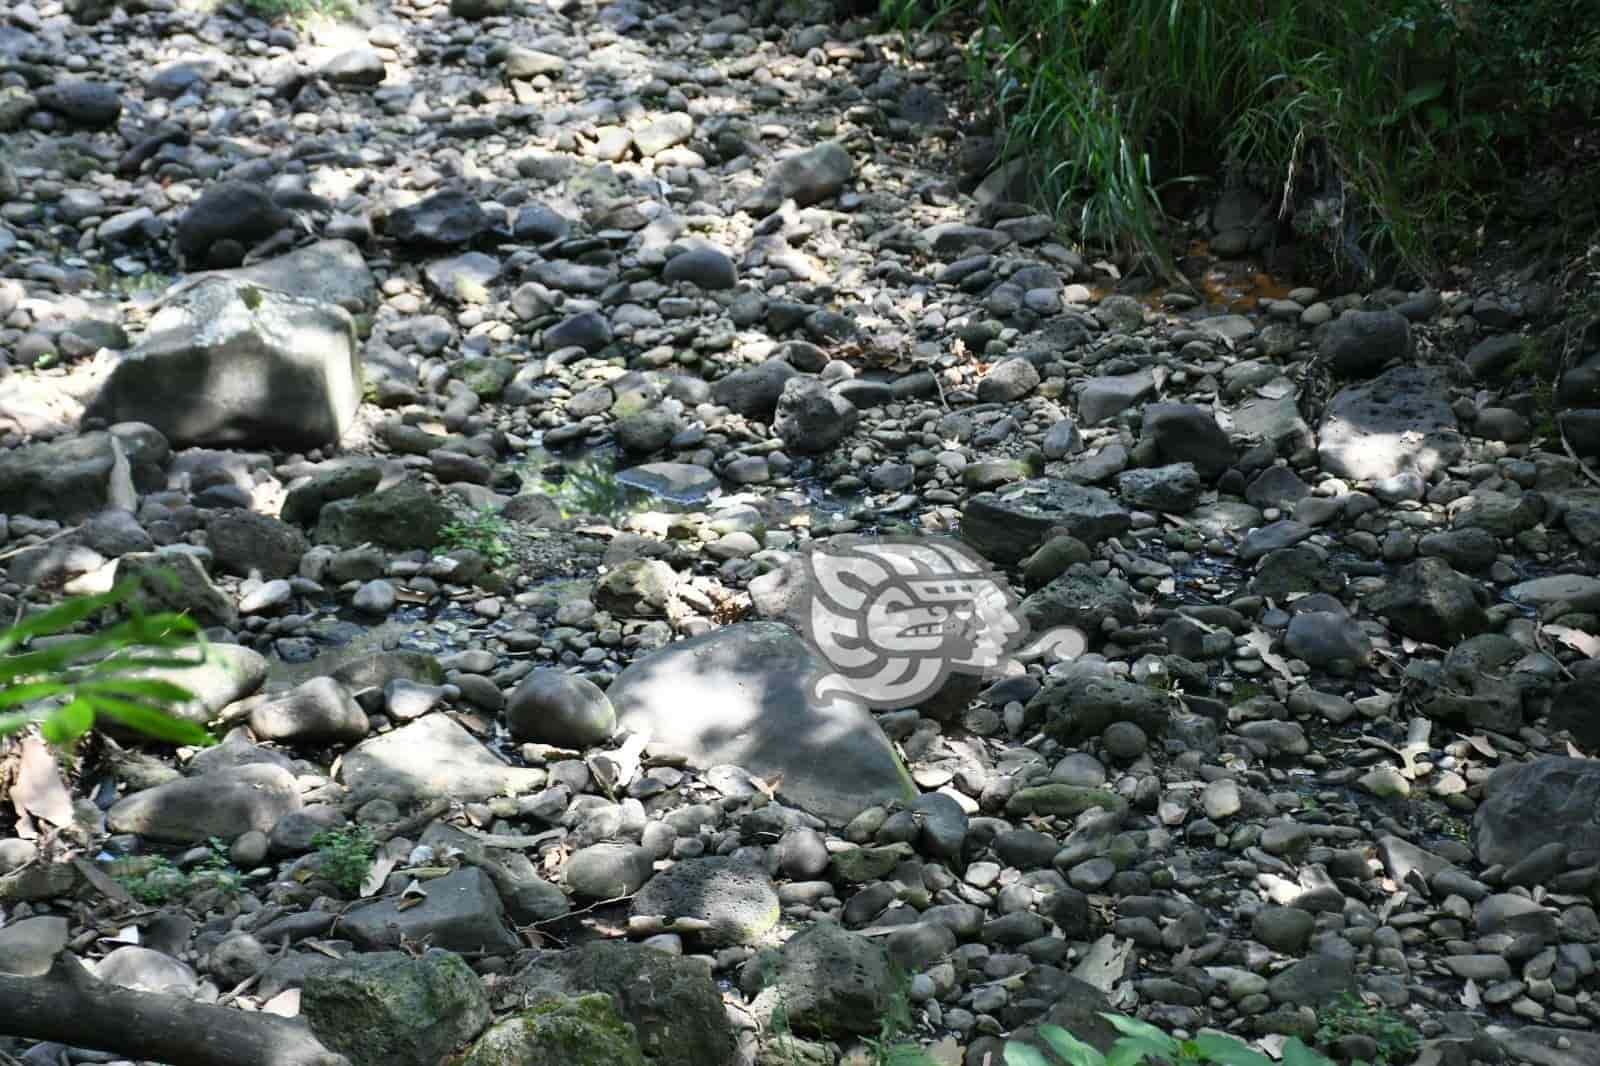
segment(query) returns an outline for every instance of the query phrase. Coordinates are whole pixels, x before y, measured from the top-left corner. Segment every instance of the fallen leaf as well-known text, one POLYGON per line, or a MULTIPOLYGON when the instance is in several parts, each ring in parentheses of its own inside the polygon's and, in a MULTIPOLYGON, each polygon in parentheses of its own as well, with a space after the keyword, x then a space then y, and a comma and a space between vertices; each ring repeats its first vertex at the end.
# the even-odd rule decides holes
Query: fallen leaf
POLYGON ((1461 1002, 1469 1009, 1475 1009, 1479 1007, 1482 1001, 1481 996, 1475 983, 1472 979, 1468 979, 1461 994, 1461 1002))
POLYGON ((1296 678, 1285 659, 1271 650, 1271 636, 1261 628, 1255 628, 1244 638, 1245 643, 1257 650, 1263 662, 1291 684, 1295 684, 1296 678))
POLYGON ((1543 631, 1589 658, 1600 657, 1600 638, 1583 630, 1565 626, 1548 625, 1543 627, 1543 631))
POLYGON ((380 890, 397 864, 397 859, 393 856, 380 854, 373 861, 366 876, 361 885, 359 895, 363 898, 371 897, 380 890))
POLYGON ((58 763, 46 744, 35 734, 22 739, 19 765, 15 781, 10 790, 10 798, 19 820, 16 832, 19 837, 31 839, 39 835, 32 819, 37 819, 57 827, 72 825, 73 817, 71 798, 61 778, 58 763))
POLYGON ((1489 758, 1498 758, 1499 754, 1487 737, 1480 735, 1466 737, 1469 744, 1482 755, 1489 758))

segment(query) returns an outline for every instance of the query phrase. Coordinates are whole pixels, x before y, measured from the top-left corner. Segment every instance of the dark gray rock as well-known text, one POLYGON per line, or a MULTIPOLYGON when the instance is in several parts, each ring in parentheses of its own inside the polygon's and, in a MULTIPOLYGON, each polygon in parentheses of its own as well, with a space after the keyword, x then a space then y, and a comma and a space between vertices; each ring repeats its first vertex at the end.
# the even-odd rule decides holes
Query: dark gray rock
POLYGON ((217 268, 237 267, 250 248, 291 224, 292 216, 274 203, 265 187, 244 181, 223 181, 209 187, 185 212, 176 229, 176 247, 185 261, 194 266, 217 268), (229 244, 231 251, 218 247, 229 244))
POLYGON ((1021 482, 995 492, 978 494, 969 500, 962 514, 961 537, 987 559, 1006 564, 1021 562, 1053 533, 1066 533, 1092 546, 1109 537, 1119 536, 1130 528, 1131 518, 1126 509, 1105 491, 1056 478, 1043 478, 1021 482))
POLYGON ((1127 470, 1118 476, 1119 497, 1130 507, 1157 512, 1180 514, 1192 511, 1199 502, 1202 486, 1197 470, 1191 462, 1181 462, 1159 467, 1127 470))
POLYGON ((608 740, 616 727, 616 712, 605 692, 586 679, 553 668, 536 670, 521 681, 508 699, 505 713, 508 727, 514 739, 548 744, 581 750, 608 740))
POLYGON ((853 162, 848 151, 839 143, 830 141, 781 159, 771 170, 763 187, 741 205, 742 209, 752 214, 764 216, 777 210, 785 200, 793 199, 799 207, 809 206, 836 195, 853 175, 853 162))
POLYGON ((470 244, 489 229, 489 220, 477 200, 460 189, 447 189, 429 196, 416 204, 392 210, 387 217, 385 229, 388 236, 403 244, 431 247, 449 247, 470 244))
POLYGON ((1218 424, 1211 409, 1200 405, 1162 403, 1145 406, 1140 439, 1152 442, 1158 456, 1165 463, 1191 463, 1204 480, 1212 481, 1235 462, 1235 451, 1226 434, 1218 424))
POLYGON ((401 947, 402 943, 426 943, 450 951, 508 954, 521 948, 523 942, 504 923, 503 906, 491 879, 478 867, 466 867, 425 883, 426 897, 421 904, 400 909, 403 897, 385 898, 347 912, 340 920, 340 931, 365 952, 401 947))
POLYGON ((177 780, 126 796, 107 812, 107 826, 114 832, 136 833, 154 840, 175 843, 200 843, 213 836, 230 840, 250 830, 270 831, 281 817, 300 808, 301 796, 294 776, 279 767, 259 764, 218 771, 198 777, 177 780))
POLYGON ((269 578, 290 576, 297 573, 301 558, 309 546, 304 534, 294 526, 269 516, 238 508, 213 513, 206 525, 207 540, 219 570, 246 577, 254 570, 269 578))
POLYGON ((1339 377, 1362 377, 1374 373, 1393 360, 1409 358, 1413 349, 1408 319, 1393 311, 1347 311, 1327 326, 1319 341, 1319 355, 1332 373, 1339 377))
POLYGON ((1442 559, 1424 558, 1407 565, 1393 575, 1384 589, 1368 598, 1367 605, 1374 613, 1384 616, 1397 631, 1415 639, 1446 647, 1461 639, 1482 632, 1489 624, 1481 600, 1483 589, 1475 581, 1455 571, 1442 559))
POLYGON ((833 923, 816 923, 787 941, 776 953, 755 959, 752 964, 772 968, 751 1010, 764 1020, 780 1009, 795 1032, 820 1034, 877 1032, 894 987, 890 957, 873 939, 846 930, 833 923))
POLYGON ((258 704, 251 709, 249 723, 252 732, 260 739, 291 742, 317 742, 350 743, 364 738, 370 726, 367 716, 345 687, 331 678, 321 677, 308 680, 283 695, 258 704))
POLYGON ((349 547, 369 543, 392 549, 432 548, 440 543, 444 527, 454 520, 454 514, 416 477, 408 477, 391 487, 372 494, 327 502, 320 510, 314 538, 317 543, 349 547))
POLYGON ((788 448, 796 452, 811 454, 825 451, 841 441, 854 430, 860 414, 852 403, 814 378, 797 376, 786 380, 775 410, 773 428, 788 448))
POLYGON ((62 78, 38 89, 33 96, 40 108, 59 115, 72 124, 92 129, 104 129, 114 125, 122 113, 122 96, 112 85, 76 78, 62 78))
POLYGON ((684 965, 678 957, 646 947, 612 940, 579 945, 564 951, 547 951, 536 954, 523 971, 510 981, 508 998, 533 1006, 556 997, 592 992, 609 994, 622 1018, 633 1026, 647 1062, 660 1066, 694 1063, 698 1066, 731 1066, 736 1056, 737 1042, 716 983, 702 968, 684 965))
POLYGON ((1600 844, 1600 761, 1546 756, 1527 763, 1508 765, 1493 772, 1485 786, 1485 798, 1474 817, 1474 844, 1479 860, 1486 865, 1513 865, 1547 843, 1563 842, 1573 850, 1593 852, 1600 844))

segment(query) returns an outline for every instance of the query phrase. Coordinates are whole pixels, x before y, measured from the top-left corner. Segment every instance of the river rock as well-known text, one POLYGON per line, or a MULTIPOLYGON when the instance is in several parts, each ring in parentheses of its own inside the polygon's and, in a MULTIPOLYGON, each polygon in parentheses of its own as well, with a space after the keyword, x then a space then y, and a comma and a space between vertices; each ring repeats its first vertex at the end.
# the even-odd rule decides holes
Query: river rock
POLYGON ((153 316, 142 343, 117 365, 89 407, 88 415, 112 422, 141 421, 154 426, 176 444, 310 448, 336 442, 353 419, 361 394, 362 371, 353 321, 342 308, 223 278, 207 277, 173 297, 153 316))
POLYGON ((759 622, 728 626, 639 657, 606 690, 617 711, 619 728, 647 734, 654 745, 684 754, 697 769, 731 763, 768 779, 782 775, 778 796, 834 824, 842 824, 868 805, 915 797, 913 786, 875 719, 861 705, 841 699, 818 701, 810 685, 820 664, 800 636, 781 623, 759 622))
POLYGON ((175 781, 129 795, 116 803, 107 813, 107 824, 112 832, 136 833, 154 840, 173 843, 201 843, 213 836, 230 840, 250 830, 269 832, 282 816, 301 808, 300 791, 293 775, 276 766, 259 764, 242 766, 175 781))

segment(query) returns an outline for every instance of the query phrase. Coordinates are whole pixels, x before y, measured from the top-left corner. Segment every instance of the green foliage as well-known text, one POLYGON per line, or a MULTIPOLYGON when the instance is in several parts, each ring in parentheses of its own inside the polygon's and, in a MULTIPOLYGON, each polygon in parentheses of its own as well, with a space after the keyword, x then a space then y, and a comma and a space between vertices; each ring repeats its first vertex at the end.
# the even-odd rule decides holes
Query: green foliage
POLYGON ((225 842, 214 837, 207 841, 212 853, 186 874, 164 856, 138 856, 120 860, 111 867, 111 875, 137 902, 154 906, 186 898, 196 892, 211 889, 227 895, 235 894, 242 889, 242 877, 229 863, 225 842))
MULTIPOLYGON (((1178 1040, 1150 1024, 1124 1016, 1107 1013, 1103 1015, 1122 1035, 1105 1054, 1055 1025, 1040 1026, 1039 1036, 1056 1058, 1070 1066, 1139 1066, 1143 1063, 1183 1066, 1190 1064, 1213 1064, 1217 1066, 1275 1066, 1272 1060, 1233 1037, 1215 1033, 1203 1033, 1191 1039, 1178 1040)), ((1004 1052, 1006 1066, 1059 1066, 1041 1050, 1019 1041, 1008 1041, 1004 1052)), ((1330 1060, 1291 1037, 1283 1048, 1281 1066, 1333 1066, 1330 1060)))
POLYGON ((909 994, 909 976, 896 967, 893 974, 894 986, 881 1022, 878 1037, 866 1039, 865 1043, 872 1054, 873 1066, 935 1066, 934 1061, 919 1045, 904 1038, 913 1026, 909 994))
MULTIPOLYGON (((1345 269, 1371 275, 1393 254, 1417 269, 1431 267, 1434 241, 1482 202, 1496 176, 1524 173, 1512 157, 1561 113, 1591 114, 1600 84, 1600 31, 1585 0, 1518 0, 1461 4, 1419 0, 983 0, 966 51, 978 98, 995 100, 1004 129, 1006 157, 1030 159, 1038 194, 1076 225, 1081 240, 1165 262, 1165 201, 1178 186, 1199 181, 1240 180, 1288 199, 1281 214, 1345 269)), ((884 0, 884 17, 904 31, 963 19, 971 7, 946 2, 930 10, 918 0, 884 0)))
POLYGON ((370 830, 363 825, 323 831, 312 838, 312 844, 317 850, 317 864, 320 875, 348 896, 357 896, 370 870, 377 848, 377 843, 370 830))
POLYGON ((442 541, 447 547, 474 550, 484 557, 490 564, 498 566, 510 561, 511 553, 503 537, 509 527, 505 519, 491 508, 485 507, 471 516, 445 525, 441 530, 442 541))
POLYGON ((153 855, 142 862, 125 862, 119 870, 112 873, 113 879, 122 885, 136 901, 148 905, 160 905, 181 896, 188 887, 188 879, 169 859, 153 855))
POLYGON ((37 723, 47 742, 65 748, 89 731, 102 716, 128 728, 171 743, 204 746, 215 741, 201 726, 170 716, 167 709, 192 699, 192 694, 171 682, 139 676, 154 667, 191 667, 204 659, 193 654, 201 638, 194 620, 173 613, 146 614, 136 582, 126 582, 104 594, 75 597, 0 631, 0 737, 37 723), (127 617, 87 635, 72 635, 79 624, 89 622, 117 608, 127 611, 127 617))
POLYGON ((1345 1035, 1364 1035, 1376 1043, 1379 1050, 1372 1066, 1387 1066, 1411 1060, 1418 1050, 1420 1039, 1417 1030, 1401 1016, 1386 1008, 1368 1005, 1356 995, 1347 992, 1319 1012, 1318 1043, 1328 1044, 1345 1035))

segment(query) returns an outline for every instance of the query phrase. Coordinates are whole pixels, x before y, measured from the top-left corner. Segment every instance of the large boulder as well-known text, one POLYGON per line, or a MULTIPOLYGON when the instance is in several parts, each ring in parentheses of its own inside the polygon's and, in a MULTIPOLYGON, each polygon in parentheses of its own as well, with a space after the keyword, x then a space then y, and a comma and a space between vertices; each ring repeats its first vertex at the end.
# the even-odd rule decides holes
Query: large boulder
POLYGON ((781 775, 779 797, 835 824, 843 824, 868 805, 915 798, 915 788, 875 719, 861 705, 841 699, 818 700, 811 685, 821 664, 805 641, 785 624, 758 621, 729 626, 672 645, 634 661, 607 689, 621 729, 648 734, 653 747, 683 754, 696 769, 731 764, 770 779, 781 775))
POLYGON ((458 955, 435 948, 418 957, 399 951, 352 955, 312 975, 303 986, 300 1009, 319 1040, 328 1048, 349 1058, 353 1066, 437 1066, 460 1045, 476 1037, 492 1021, 489 1002, 479 978, 458 955))
POLYGON ((607 741, 615 728, 616 715, 612 704, 603 690, 588 680, 553 668, 534 670, 521 681, 508 699, 506 710, 507 723, 513 738, 577 749, 582 749, 607 741))
POLYGON ((159 469, 169 456, 168 442, 150 427, 113 427, 111 432, 98 431, 0 452, 0 514, 24 514, 73 524, 111 505, 131 510, 135 503, 135 489, 157 489, 164 481, 159 469))
POLYGON ((1343 388, 1330 399, 1318 430, 1318 452, 1323 470, 1336 477, 1378 481, 1409 470, 1428 478, 1437 470, 1458 460, 1466 447, 1447 397, 1447 383, 1440 370, 1399 366, 1368 382, 1343 388))
POLYGON ((361 364, 353 320, 342 308, 223 277, 202 277, 190 287, 174 291, 152 319, 143 342, 114 368, 85 414, 111 422, 138 421, 150 423, 176 444, 313 448, 337 442, 353 418, 361 396, 361 364))
POLYGON ((242 181, 223 181, 209 187, 185 212, 176 229, 176 245, 181 258, 190 266, 233 267, 239 264, 251 247, 292 223, 288 213, 274 203, 268 191, 260 185, 242 181))
POLYGON ((694 1063, 698 1066, 730 1066, 738 1046, 716 983, 704 969, 684 965, 678 957, 640 945, 614 941, 595 941, 563 951, 540 951, 523 972, 510 982, 505 1000, 531 1004, 566 996, 599 992, 610 996, 624 1020, 633 1026, 647 1062, 660 1066, 694 1063))
POLYGON ((1423 558, 1405 566, 1392 577, 1384 589, 1368 597, 1367 605, 1374 613, 1384 616, 1397 631, 1414 639, 1446 647, 1457 641, 1483 632, 1488 626, 1488 617, 1482 604, 1484 588, 1472 579, 1457 572, 1441 558, 1423 558))
POLYGON ((814 924, 787 941, 780 950, 753 961, 770 972, 752 1007, 756 1016, 765 1019, 780 1010, 796 1032, 821 1034, 877 1032, 889 1008, 894 988, 893 967, 887 951, 874 940, 830 922, 814 924))
POLYGON ((113 833, 136 833, 153 840, 183 844, 200 843, 217 836, 229 841, 252 829, 268 833, 283 815, 301 808, 300 792, 294 776, 276 765, 256 764, 225 769, 197 777, 179 779, 125 797, 107 811, 107 825, 113 833))
POLYGON ((1512 865, 1544 846, 1558 842, 1575 852, 1592 852, 1600 847, 1600 761, 1562 757, 1542 757, 1532 761, 1501 768, 1491 775, 1485 786, 1485 798, 1474 816, 1475 846, 1479 860, 1486 865, 1512 865))
POLYGON ((1041 478, 1018 483, 997 491, 973 496, 964 508, 960 536, 988 560, 1005 564, 1020 562, 1054 533, 1066 533, 1092 546, 1105 539, 1121 535, 1132 525, 1128 511, 1105 491, 1056 478, 1041 478))

